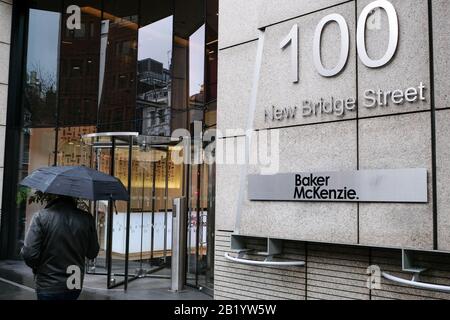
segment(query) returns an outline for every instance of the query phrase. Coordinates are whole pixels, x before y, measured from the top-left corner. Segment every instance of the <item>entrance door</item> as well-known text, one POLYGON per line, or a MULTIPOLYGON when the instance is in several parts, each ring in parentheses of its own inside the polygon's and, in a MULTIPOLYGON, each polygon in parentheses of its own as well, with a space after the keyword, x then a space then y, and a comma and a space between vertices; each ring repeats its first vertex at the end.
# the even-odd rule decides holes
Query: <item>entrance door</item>
MULTIPOLYGON (((108 288, 112 288, 123 285, 126 290, 129 281, 135 278, 133 272, 130 272, 129 265, 130 241, 131 229, 131 207, 132 201, 102 201, 94 201, 91 206, 92 213, 96 221, 98 235, 100 246, 100 252, 98 256, 95 260, 89 262, 87 272, 93 274, 102 275, 106 275, 108 288)), ((117 177, 124 185, 127 189, 131 199, 133 183, 131 161, 133 154, 134 144, 137 134, 133 133, 100 133, 88 135, 83 137, 83 141, 90 146, 92 155, 91 166, 97 170, 117 177)))
POLYGON ((83 141, 91 146, 92 154, 92 167, 98 170, 115 176, 122 182, 129 192, 130 196, 130 201, 98 201, 92 204, 93 214, 97 222, 97 228, 101 251, 98 258, 89 263, 88 272, 92 274, 107 275, 108 289, 123 285, 126 289, 128 282, 143 277, 157 277, 170 278, 172 228, 172 203, 174 198, 182 196, 183 192, 183 174, 184 168, 182 164, 176 164, 171 158, 171 148, 165 140, 158 144, 153 144, 155 139, 151 139, 132 133, 100 133, 85 136, 83 141))
POLYGON ((156 274, 170 276, 171 236, 171 216, 169 210, 170 202, 169 174, 173 175, 169 168, 170 164, 169 162, 168 147, 148 148, 141 146, 135 150, 134 156, 132 161, 133 173, 131 216, 130 263, 133 267, 136 275, 142 277, 156 274))
POLYGON ((196 164, 189 167, 190 186, 189 190, 188 215, 187 262, 188 269, 187 276, 187 283, 193 286, 201 288, 212 294, 213 289, 214 245, 214 220, 215 214, 214 210, 215 206, 214 198, 215 190, 215 165, 201 164, 196 164))

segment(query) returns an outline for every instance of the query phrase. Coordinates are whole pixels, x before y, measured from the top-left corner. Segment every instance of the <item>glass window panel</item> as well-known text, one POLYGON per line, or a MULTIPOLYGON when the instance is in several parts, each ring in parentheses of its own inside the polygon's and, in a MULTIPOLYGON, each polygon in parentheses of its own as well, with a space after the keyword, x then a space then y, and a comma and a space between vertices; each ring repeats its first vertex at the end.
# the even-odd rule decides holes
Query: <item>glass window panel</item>
POLYGON ((136 83, 137 57, 138 19, 138 7, 139 1, 135 0, 125 1, 116 0, 114 1, 105 1, 104 6, 103 19, 101 27, 100 64, 100 72, 99 79, 100 85, 99 92, 100 100, 98 118, 98 128, 100 132, 105 131, 136 131, 135 121, 136 115, 136 83))
POLYGON ((202 112, 196 112, 189 114, 189 107, 198 105, 199 100, 201 105, 203 100, 200 93, 203 84, 204 64, 200 60, 204 60, 204 53, 201 53, 204 40, 204 11, 205 1, 201 0, 188 1, 175 0, 174 30, 173 59, 172 102, 172 116, 171 121, 172 130, 179 128, 184 128, 189 129, 192 122, 191 116, 196 120, 202 119, 202 112), (191 67, 190 62, 193 63, 191 67))
POLYGON ((96 126, 84 126, 82 127, 64 127, 58 129, 58 142, 57 165, 66 166, 72 166, 83 165, 91 168, 92 161, 91 148, 82 142, 81 136, 96 132, 96 126))
POLYGON ((45 1, 43 7, 39 6, 39 0, 35 6, 29 10, 29 20, 27 45, 26 76, 24 86, 24 95, 22 113, 23 125, 27 127, 50 127, 56 125, 57 92, 58 90, 58 66, 60 35, 61 16, 59 5, 54 4, 52 5, 45 1))
MULTIPOLYGON (((55 132, 56 118, 58 95, 58 68, 61 16, 61 8, 59 3, 54 1, 34 1, 28 12, 28 26, 26 43, 27 47, 25 70, 25 78, 23 86, 23 102, 21 110, 23 127, 19 130, 20 142, 18 169, 18 178, 19 182, 35 169, 45 166, 53 165, 55 158, 55 132)), ((17 186, 15 200, 15 212, 13 216, 17 217, 17 229, 13 230, 17 240, 15 252, 18 256, 23 243, 25 232, 31 220, 32 214, 41 208, 41 204, 28 202, 31 192, 28 188, 17 186)))
POLYGON ((139 30, 138 59, 137 117, 140 121, 138 123, 138 131, 145 135, 170 136, 171 102, 171 90, 172 86, 171 79, 173 19, 172 11, 170 7, 162 6, 166 11, 161 10, 151 11, 142 10, 142 22, 148 22, 147 26, 142 24, 139 30))
MULTIPOLYGON (((55 145, 55 129, 51 128, 30 128, 21 130, 21 147, 19 157, 19 165, 18 180, 19 182, 33 171, 41 167, 50 166, 54 164, 55 155, 54 151, 55 145)), ((19 186, 17 190, 16 203, 16 208, 18 219, 18 251, 23 245, 23 240, 33 214, 44 206, 37 202, 29 203, 29 199, 34 193, 28 188, 19 186)))
MULTIPOLYGON (((59 125, 64 126, 91 125, 96 125, 97 118, 99 82, 100 37, 101 19, 101 13, 98 8, 102 5, 100 0, 93 0, 89 1, 75 0, 65 5, 64 12, 66 12, 68 6, 76 5, 80 7, 81 14, 80 27, 73 30, 69 29, 67 23, 63 23, 63 28, 60 53, 61 69, 59 100, 60 100, 59 115, 59 125)), ((65 13, 64 19, 66 22, 70 15, 65 13)))
MULTIPOLYGON (((205 20, 204 11, 205 1, 187 1, 175 0, 174 30, 173 67, 173 91, 172 95, 173 107, 172 128, 191 128, 194 121, 203 121, 204 106, 205 42, 205 20)), ((203 232, 202 225, 203 210, 201 210, 200 198, 201 184, 201 171, 199 165, 190 165, 189 169, 190 181, 188 188, 188 227, 187 250, 187 283, 198 286, 198 275, 203 232)))
MULTIPOLYGON (((207 84, 206 90, 206 98, 205 102, 209 103, 217 99, 217 65, 218 43, 218 0, 214 0, 212 1, 207 1, 206 36, 206 78, 205 80, 207 84)), ((208 106, 208 111, 212 111, 211 106, 208 106)))
MULTIPOLYGON (((189 38, 189 105, 190 109, 196 109, 203 110, 204 102, 204 88, 205 54, 205 25, 203 25, 195 31, 189 38)), ((200 119, 194 119, 197 120, 202 120, 200 119)))

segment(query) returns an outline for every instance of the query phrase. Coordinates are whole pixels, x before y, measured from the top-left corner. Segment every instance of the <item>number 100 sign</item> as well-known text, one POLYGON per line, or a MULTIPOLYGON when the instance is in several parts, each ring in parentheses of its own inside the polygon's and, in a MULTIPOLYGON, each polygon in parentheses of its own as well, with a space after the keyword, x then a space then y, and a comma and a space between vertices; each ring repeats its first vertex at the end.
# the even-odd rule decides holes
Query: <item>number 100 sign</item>
MULTIPOLYGON (((379 68, 390 62, 397 50, 399 35, 398 15, 392 3, 386 0, 378 0, 371 3, 364 8, 358 20, 357 27, 357 49, 358 55, 363 64, 370 68, 379 68), (366 26, 366 22, 370 13, 377 8, 383 8, 387 14, 389 23, 389 40, 387 49, 383 57, 377 60, 370 58, 367 52, 365 32, 366 26)), ((313 59, 314 65, 318 73, 324 77, 332 77, 340 73, 344 68, 348 60, 350 45, 348 24, 343 16, 339 14, 330 14, 321 19, 316 28, 313 41, 313 59), (339 25, 341 43, 340 48, 339 60, 335 67, 331 69, 327 69, 323 65, 321 57, 321 40, 324 27, 331 22, 335 22, 339 25)), ((298 45, 298 35, 299 29, 296 23, 291 29, 288 35, 280 42, 280 48, 283 50, 291 47, 291 76, 292 82, 297 83, 299 80, 298 45)))

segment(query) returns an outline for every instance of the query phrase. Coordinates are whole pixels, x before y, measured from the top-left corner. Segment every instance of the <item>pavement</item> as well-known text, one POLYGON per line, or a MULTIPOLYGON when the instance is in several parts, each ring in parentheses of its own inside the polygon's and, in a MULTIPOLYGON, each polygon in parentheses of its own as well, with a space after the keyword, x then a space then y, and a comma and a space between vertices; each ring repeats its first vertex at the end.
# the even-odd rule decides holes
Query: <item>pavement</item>
MULTIPOLYGON (((169 291, 170 285, 170 280, 164 277, 158 278, 139 278, 129 283, 127 292, 121 287, 113 289, 106 289, 106 276, 102 275, 86 275, 82 295, 81 293, 80 300, 210 300, 213 298, 197 289, 189 287, 186 287, 184 291, 176 293, 169 291)), ((22 261, 5 260, 0 262, 0 300, 35 300, 36 298, 34 287, 33 275, 31 271, 22 261)), ((167 270, 162 270, 162 274, 167 273, 167 270)))

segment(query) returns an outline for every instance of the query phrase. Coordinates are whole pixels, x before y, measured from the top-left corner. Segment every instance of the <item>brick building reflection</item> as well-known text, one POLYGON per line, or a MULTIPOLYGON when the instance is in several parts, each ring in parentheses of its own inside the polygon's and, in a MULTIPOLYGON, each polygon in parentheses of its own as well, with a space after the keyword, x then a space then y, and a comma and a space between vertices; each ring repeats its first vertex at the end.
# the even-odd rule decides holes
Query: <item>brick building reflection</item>
POLYGON ((138 131, 144 135, 165 136, 170 136, 170 124, 171 114, 170 110, 171 100, 171 81, 170 70, 166 69, 161 62, 148 58, 138 62, 138 90, 137 103, 138 131))
POLYGON ((99 82, 100 24, 99 18, 88 14, 83 14, 80 29, 70 30, 64 28, 61 35, 60 60, 60 79, 59 102, 59 126, 81 126, 79 125, 91 126, 96 125, 97 121, 98 91, 99 82))

